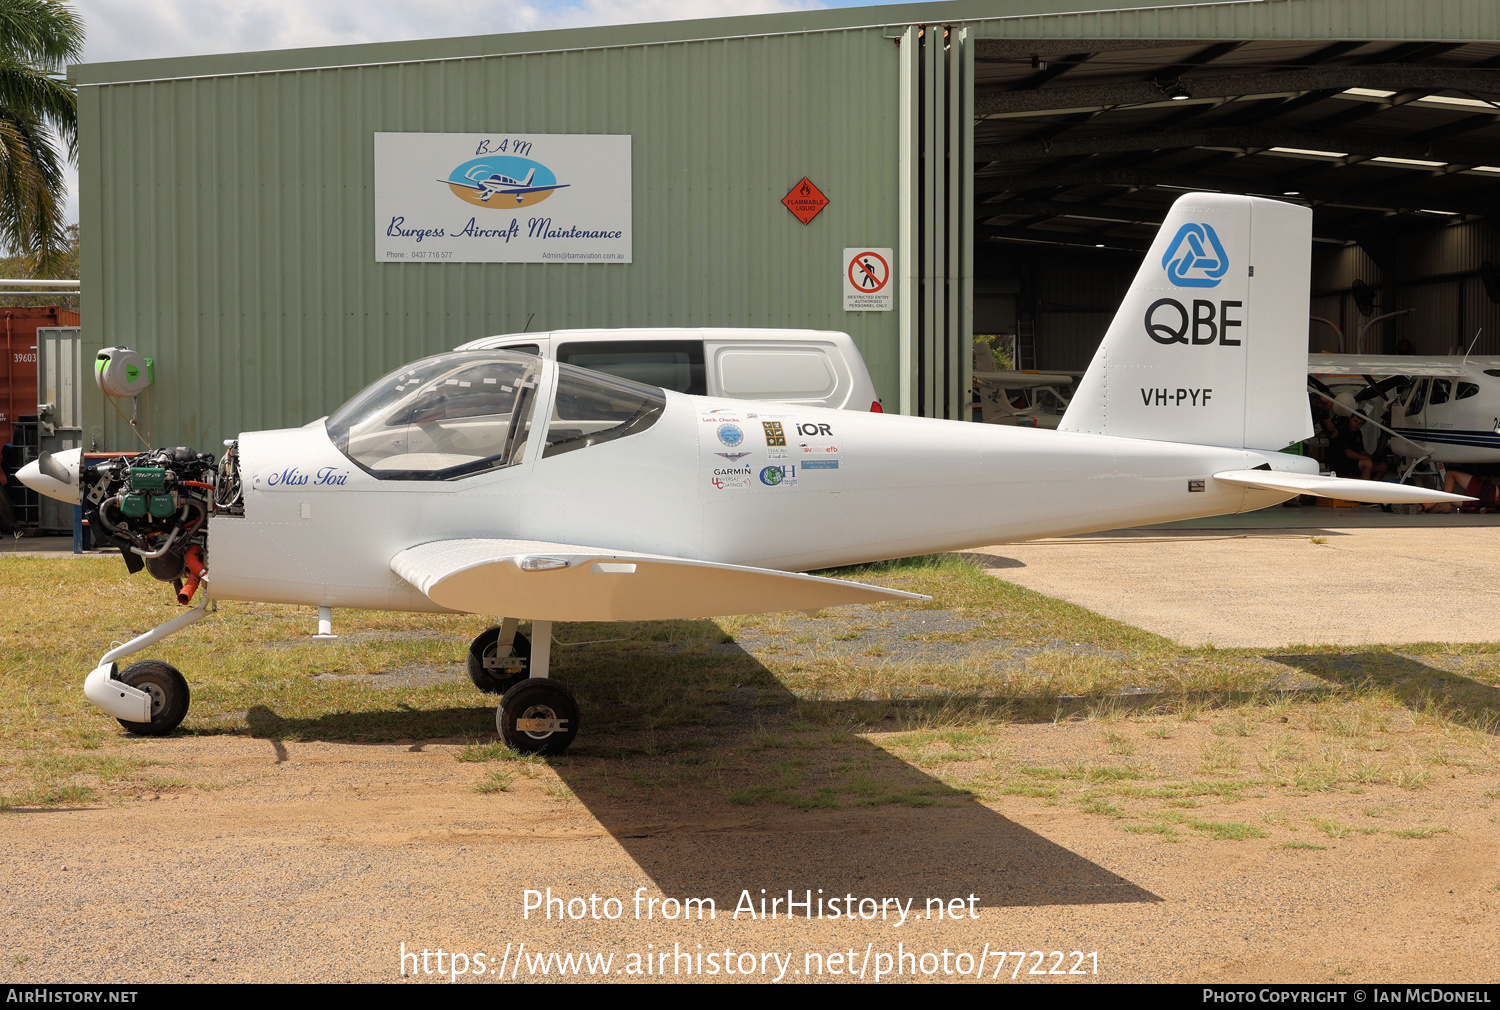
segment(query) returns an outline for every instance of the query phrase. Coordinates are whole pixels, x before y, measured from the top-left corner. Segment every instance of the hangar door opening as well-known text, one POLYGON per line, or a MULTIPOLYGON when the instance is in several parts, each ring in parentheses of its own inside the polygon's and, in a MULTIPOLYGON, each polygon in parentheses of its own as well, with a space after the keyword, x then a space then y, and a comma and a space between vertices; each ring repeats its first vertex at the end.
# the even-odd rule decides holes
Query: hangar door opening
POLYGON ((1173 200, 1189 190, 1248 194, 1308 205, 1313 211, 1312 303, 1309 307, 1309 350, 1369 354, 1500 355, 1500 201, 1500 41, 1385 38, 977 38, 965 40, 973 65, 972 219, 973 332, 1009 336, 1015 367, 1066 376, 1085 370, 1173 200))
POLYGON ((900 413, 955 419, 969 419, 972 375, 973 180, 973 44, 967 29, 915 24, 905 29, 900 39, 900 245, 899 249, 900 413))

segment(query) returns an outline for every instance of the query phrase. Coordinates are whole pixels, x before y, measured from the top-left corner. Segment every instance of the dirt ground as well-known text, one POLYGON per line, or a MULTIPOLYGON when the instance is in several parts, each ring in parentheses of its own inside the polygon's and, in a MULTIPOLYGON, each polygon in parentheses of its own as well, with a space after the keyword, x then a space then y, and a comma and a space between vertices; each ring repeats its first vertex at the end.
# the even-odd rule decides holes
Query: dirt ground
MULTIPOLYGON (((1265 838, 1239 842, 1127 834, 1100 818, 1023 797, 915 809, 735 810, 688 789, 663 789, 646 800, 606 796, 594 774, 607 759, 578 760, 519 779, 507 792, 475 792, 492 766, 455 761, 456 744, 366 746, 220 738, 142 741, 134 751, 189 764, 205 787, 167 789, 121 806, 25 813, 0 818, 0 865, 8 915, 0 926, 9 977, 31 981, 386 981, 400 979, 400 950, 464 952, 471 972, 513 947, 506 976, 520 964, 517 982, 558 980, 532 971, 524 954, 614 952, 613 972, 629 972, 628 956, 676 950, 790 955, 785 981, 805 979, 808 953, 824 954, 822 981, 840 981, 825 956, 852 950, 871 978, 881 953, 939 955, 907 966, 903 979, 959 981, 939 961, 1009 981, 1020 957, 997 963, 993 951, 1057 951, 1088 975, 1027 975, 1058 967, 1053 955, 1025 960, 1016 981, 1491 982, 1500 963, 1500 875, 1492 776, 1454 776, 1417 796, 1381 786, 1357 796, 1247 799, 1234 806, 1239 821, 1271 813, 1294 818, 1306 809, 1349 824, 1373 823, 1364 810, 1410 822, 1442 822, 1444 833, 1413 839, 1353 831, 1340 839, 1303 831, 1297 848, 1265 838), (906 922, 731 917, 743 889, 758 907, 760 890, 916 900, 906 922), (525 889, 559 897, 619 898, 620 919, 526 919, 525 889), (636 888, 646 897, 714 898, 716 920, 634 919, 636 888), (960 900, 957 919, 925 919, 928 899, 960 900)), ((1007 742, 1034 759, 1091 747, 1098 733, 1085 724, 1015 727, 1007 742)), ((867 744, 874 760, 895 762, 876 738, 867 744)))
MULTIPOLYGON (((366 745, 329 739, 340 713, 292 721, 261 705, 242 713, 249 735, 221 732, 107 744, 163 773, 156 786, 100 794, 88 805, 13 807, 0 814, 0 952, 7 979, 19 982, 309 981, 534 982, 609 978, 614 981, 881 981, 1423 983, 1492 982, 1500 968, 1500 800, 1492 722, 1457 729, 1416 702, 1305 706, 1294 697, 1320 667, 1286 655, 1290 700, 1223 711, 1100 715, 1062 720, 991 720, 978 744, 959 731, 799 726, 785 689, 769 674, 722 693, 716 723, 688 732, 626 732, 548 762, 486 759, 484 696, 471 695, 473 735, 366 745), (1416 770, 1303 782, 1323 764, 1398 761, 1416 770), (820 805, 813 784, 836 776, 865 801, 820 805), (686 899, 713 899, 714 918, 681 917, 686 899), (786 892, 815 913, 786 918, 786 892)), ((917 609, 897 615, 870 640, 831 627, 812 640, 792 621, 737 632, 732 646, 758 657, 877 646, 883 663, 923 664, 968 648, 965 621, 917 609), (933 639, 933 621, 954 641, 933 639)), ((1149 596, 1151 572, 1122 565, 1134 545, 1103 558, 1038 544, 989 549, 1063 582, 1085 583, 1104 566, 1149 596)), ((462 667, 446 659, 374 674, 319 674, 313 681, 355 680, 376 691, 462 680, 462 667)), ((1313 580, 1327 548, 1304 541, 1263 565, 1267 579, 1313 580)), ((1498 692, 1437 668, 1437 658, 1384 658, 1401 676, 1464 684, 1487 706, 1498 692)), ((1211 563, 1192 555, 1182 569, 1220 573, 1220 583, 1183 590, 1211 593, 1247 579, 1247 564, 1228 552, 1211 563)), ((461 655, 462 642, 433 632, 433 649, 461 655)), ((1364 653, 1326 661, 1361 665, 1364 653)))

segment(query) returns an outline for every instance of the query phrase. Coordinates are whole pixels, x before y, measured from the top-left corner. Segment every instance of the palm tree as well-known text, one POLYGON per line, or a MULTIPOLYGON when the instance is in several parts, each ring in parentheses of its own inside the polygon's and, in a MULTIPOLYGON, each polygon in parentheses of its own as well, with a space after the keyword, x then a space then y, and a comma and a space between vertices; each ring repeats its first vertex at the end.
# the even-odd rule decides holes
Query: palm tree
POLYGON ((68 161, 77 161, 77 107, 75 90, 60 76, 67 62, 81 56, 84 30, 81 18, 58 0, 0 0, 0 242, 27 258, 35 276, 51 276, 64 267, 70 241, 64 217, 65 183, 59 142, 66 147, 68 161))

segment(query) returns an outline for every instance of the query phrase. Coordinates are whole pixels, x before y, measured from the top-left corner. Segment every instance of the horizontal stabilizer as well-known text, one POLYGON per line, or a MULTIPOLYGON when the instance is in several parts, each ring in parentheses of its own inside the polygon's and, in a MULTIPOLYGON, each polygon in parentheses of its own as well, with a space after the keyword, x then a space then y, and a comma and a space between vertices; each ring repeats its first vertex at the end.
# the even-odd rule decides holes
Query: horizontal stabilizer
POLYGON ((798 610, 899 599, 926 600, 930 597, 837 579, 664 556, 531 541, 488 539, 465 539, 426 543, 397 554, 389 565, 394 572, 439 605, 457 611, 540 620, 581 621, 696 619, 742 614, 798 610))
POLYGON ((1377 503, 1419 503, 1471 501, 1475 499, 1420 487, 1393 483, 1262 470, 1233 470, 1213 474, 1213 478, 1226 483, 1267 490, 1353 501, 1377 503))

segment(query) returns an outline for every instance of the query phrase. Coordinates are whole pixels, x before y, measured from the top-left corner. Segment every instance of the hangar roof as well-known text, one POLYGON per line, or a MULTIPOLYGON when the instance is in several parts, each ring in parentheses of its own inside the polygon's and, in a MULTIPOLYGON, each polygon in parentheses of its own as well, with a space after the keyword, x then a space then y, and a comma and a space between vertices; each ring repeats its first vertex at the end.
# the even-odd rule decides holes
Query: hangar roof
POLYGON ((476 58, 534 52, 664 44, 749 36, 827 32, 917 24, 965 24, 979 27, 980 34, 1031 39, 1293 39, 1500 40, 1500 11, 1491 0, 1235 0, 1219 3, 1142 5, 1138 0, 1088 0, 1086 13, 1077 13, 1078 0, 949 0, 945 2, 894 4, 840 9, 410 41, 76 65, 69 68, 70 79, 83 86, 190 77, 270 73, 330 67, 476 58))

